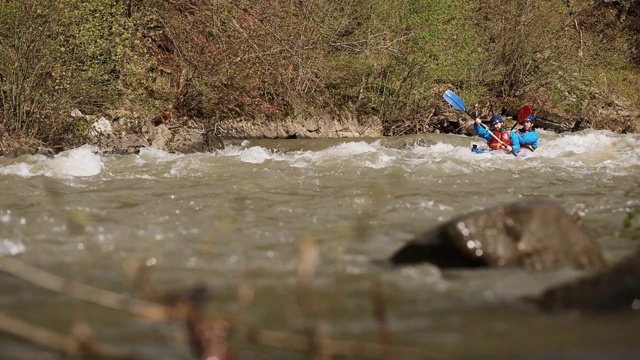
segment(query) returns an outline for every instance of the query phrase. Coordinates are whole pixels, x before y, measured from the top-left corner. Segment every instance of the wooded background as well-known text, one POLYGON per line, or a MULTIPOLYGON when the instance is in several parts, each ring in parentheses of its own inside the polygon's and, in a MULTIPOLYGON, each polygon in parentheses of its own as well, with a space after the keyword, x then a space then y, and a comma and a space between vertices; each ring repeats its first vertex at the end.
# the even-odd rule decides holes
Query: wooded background
POLYGON ((315 110, 337 114, 347 112, 359 116, 376 116, 382 120, 385 133, 392 136, 398 127, 420 120, 444 105, 440 95, 447 89, 454 89, 469 104, 496 112, 517 109, 525 103, 566 115, 582 117, 588 126, 615 129, 616 118, 602 119, 602 109, 638 108, 640 83, 640 1, 549 0, 315 0, 303 1, 281 0, 13 0, 0 3, 0 135, 34 140, 47 144, 82 144, 88 124, 68 116, 72 109, 97 114, 116 108, 152 116, 166 110, 209 127, 224 119, 275 121, 313 116, 315 110))

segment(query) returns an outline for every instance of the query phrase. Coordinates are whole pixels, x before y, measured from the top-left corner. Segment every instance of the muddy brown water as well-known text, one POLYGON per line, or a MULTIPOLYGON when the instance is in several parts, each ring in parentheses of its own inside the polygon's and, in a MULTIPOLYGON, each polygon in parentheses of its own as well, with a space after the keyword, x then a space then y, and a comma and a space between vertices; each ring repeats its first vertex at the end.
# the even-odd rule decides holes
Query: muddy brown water
MULTIPOLYGON (((372 308, 371 286, 379 282, 383 287, 389 324, 394 344, 431 351, 445 358, 558 359, 640 359, 640 314, 546 314, 517 300, 524 295, 534 295, 549 287, 590 273, 573 269, 539 272, 519 269, 441 270, 427 264, 392 269, 383 261, 417 233, 465 212, 534 197, 554 198, 569 212, 581 212, 586 229, 601 242, 607 259, 614 262, 638 248, 628 233, 615 237, 627 210, 640 207, 640 150, 637 136, 590 131, 562 135, 541 131, 540 150, 522 160, 508 155, 472 154, 470 148, 479 139, 452 135, 429 135, 433 145, 395 149, 384 147, 377 139, 253 140, 214 153, 179 155, 144 148, 140 155, 106 156, 87 146, 51 157, 25 156, 15 159, 0 158, 0 256, 11 256, 51 273, 117 292, 135 294, 126 270, 143 263, 150 268, 155 284, 164 289, 183 289, 203 282, 214 289, 214 297, 207 310, 237 315, 262 329, 298 334, 303 321, 315 318, 326 338, 376 343, 378 336, 372 308), (311 282, 310 307, 300 308, 295 296, 299 283, 299 245, 302 239, 312 239, 319 251, 319 263, 311 282), (238 284, 250 284, 254 295, 250 304, 238 302, 238 284)), ((149 322, 44 290, 8 274, 0 274, 2 313, 68 335, 72 322, 85 318, 100 340, 134 349, 150 358, 192 359, 180 325, 149 322)), ((47 350, 0 333, 0 358, 36 358, 47 350)), ((304 353, 259 347, 251 350, 267 358, 304 358, 304 353)))

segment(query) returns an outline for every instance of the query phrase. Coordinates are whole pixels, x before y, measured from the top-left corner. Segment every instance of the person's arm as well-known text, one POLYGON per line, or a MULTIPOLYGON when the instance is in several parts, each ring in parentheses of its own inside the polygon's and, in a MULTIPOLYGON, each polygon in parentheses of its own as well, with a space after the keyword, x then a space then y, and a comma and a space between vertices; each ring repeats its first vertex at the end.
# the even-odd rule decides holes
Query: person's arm
POLYGON ((520 137, 520 144, 523 145, 527 145, 531 146, 532 149, 537 149, 539 136, 536 132, 532 131, 529 131, 520 137))
POLYGON ((492 137, 488 130, 484 127, 481 125, 481 121, 478 117, 475 121, 474 126, 474 130, 476 134, 477 135, 487 141, 490 141, 492 137))
POLYGON ((511 142, 512 150, 513 153, 517 153, 520 151, 521 145, 521 137, 516 133, 518 132, 511 130, 513 131, 510 131, 511 142))

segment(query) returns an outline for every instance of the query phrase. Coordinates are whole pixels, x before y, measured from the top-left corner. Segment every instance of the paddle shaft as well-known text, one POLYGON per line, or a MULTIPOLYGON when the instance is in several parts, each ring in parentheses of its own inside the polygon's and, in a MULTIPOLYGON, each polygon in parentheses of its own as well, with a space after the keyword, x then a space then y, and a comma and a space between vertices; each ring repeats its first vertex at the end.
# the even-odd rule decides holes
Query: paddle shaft
MULTIPOLYGON (((508 145, 506 144, 491 131, 487 126, 482 123, 479 124, 486 129, 492 137, 498 141, 498 142, 506 148, 508 145)), ((475 120, 471 114, 465 109, 464 112, 471 118, 475 120)), ((510 153, 517 157, 517 154, 513 151, 513 147, 510 153)))
MULTIPOLYGON (((462 111, 466 114, 473 120, 475 121, 475 119, 467 110, 462 99, 456 94, 452 90, 448 90, 443 94, 443 98, 453 107, 457 110, 462 111)), ((501 144, 506 147, 509 147, 505 143, 498 138, 486 125, 480 123, 480 125, 484 127, 490 134, 492 136, 501 144)), ((517 154, 512 149, 510 153, 517 157, 517 154)))
MULTIPOLYGON (((481 123, 479 124, 484 127, 489 133, 492 137, 496 139, 500 144, 506 147, 509 146, 506 144, 497 137, 487 126, 481 123)), ((514 155, 515 156, 517 156, 517 154, 513 151, 513 147, 510 153, 514 155)), ((468 112, 467 114, 469 115, 468 112)))

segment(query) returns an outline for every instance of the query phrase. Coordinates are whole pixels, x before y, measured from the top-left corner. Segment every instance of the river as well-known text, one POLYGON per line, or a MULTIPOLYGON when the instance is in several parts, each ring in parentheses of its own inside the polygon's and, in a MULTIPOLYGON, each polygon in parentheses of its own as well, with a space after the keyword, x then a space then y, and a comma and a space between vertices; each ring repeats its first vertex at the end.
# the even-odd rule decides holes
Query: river
MULTIPOLYGON (((12 257, 59 276, 116 292, 135 293, 127 271, 140 263, 148 266, 155 284, 162 289, 183 289, 202 282, 214 288, 214 297, 207 310, 241 316, 257 328, 299 334, 301 319, 314 317, 324 336, 334 339, 377 343, 378 335, 372 311, 372 285, 381 284, 391 336, 395 345, 427 350, 444 358, 481 359, 640 359, 640 316, 566 313, 548 315, 518 300, 522 296, 538 294, 546 288, 590 274, 573 269, 539 272, 517 269, 441 270, 427 264, 395 268, 384 265, 384 260, 415 235, 462 213, 536 197, 556 199, 568 212, 582 214, 584 227, 600 242, 609 261, 614 262, 635 250, 640 243, 621 224, 628 210, 640 208, 640 135, 591 130, 561 134, 540 130, 539 150, 523 159, 507 155, 473 154, 469 148, 480 139, 457 135, 427 134, 431 144, 403 149, 386 148, 380 139, 250 140, 214 153, 171 154, 148 148, 133 156, 104 155, 88 145, 50 157, 24 155, 16 159, 0 158, 0 256, 12 257), (297 305, 295 294, 300 281, 299 264, 301 242, 318 250, 318 265, 310 283, 311 310, 297 305), (238 289, 249 285, 252 301, 238 301, 238 289)), ((144 321, 36 287, 9 274, 0 274, 2 313, 67 335, 73 322, 84 318, 101 341, 133 348, 154 359, 192 359, 178 325, 144 321)), ((47 351, 0 333, 0 358, 36 358, 47 351)), ((258 347, 252 350, 266 359, 306 358, 299 352, 258 347)))

